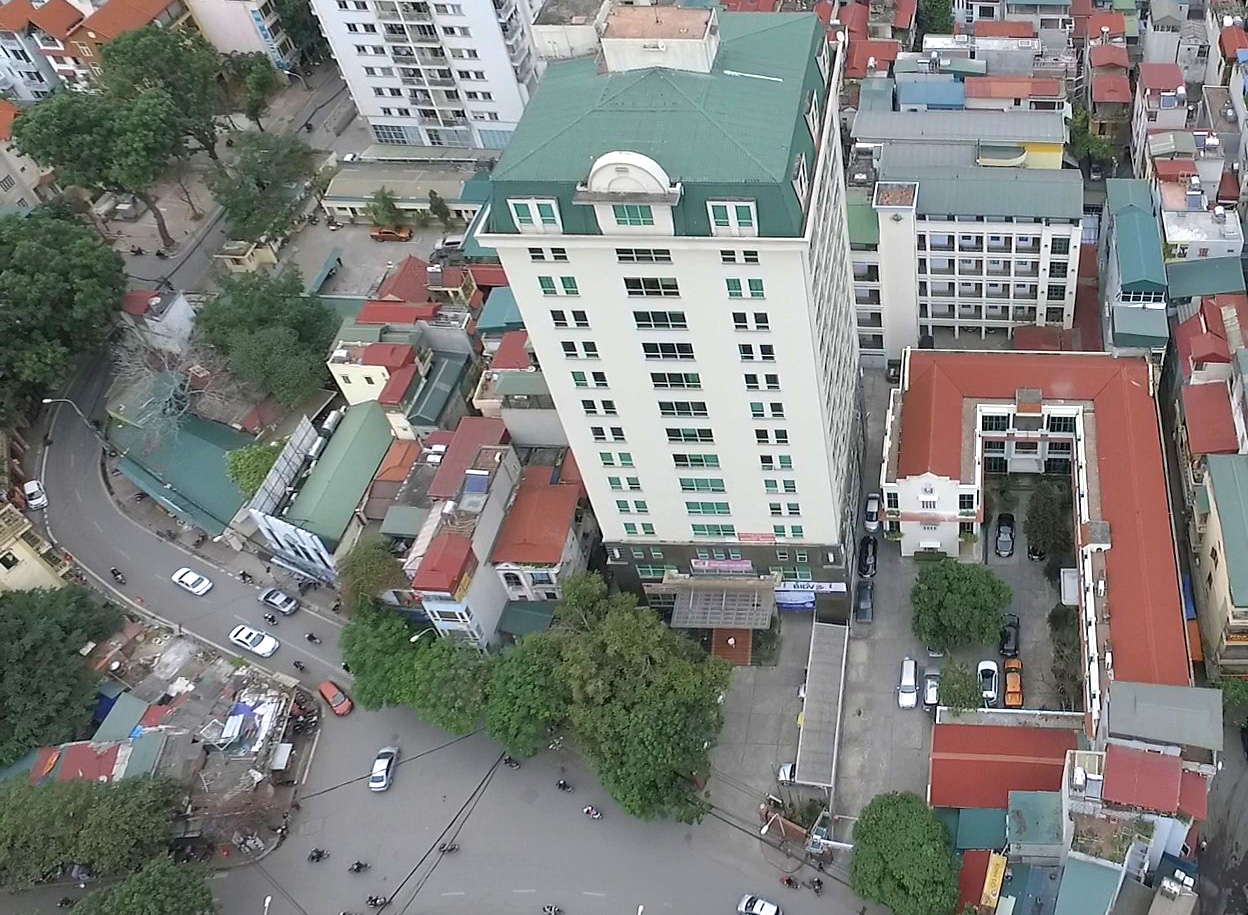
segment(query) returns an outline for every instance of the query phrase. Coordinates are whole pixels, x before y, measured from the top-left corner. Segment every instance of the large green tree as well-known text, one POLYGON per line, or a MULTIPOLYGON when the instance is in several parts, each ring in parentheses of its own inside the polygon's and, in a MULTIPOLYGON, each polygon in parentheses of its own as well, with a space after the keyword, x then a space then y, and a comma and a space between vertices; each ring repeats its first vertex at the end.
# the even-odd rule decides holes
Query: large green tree
POLYGON ((915 794, 894 792, 875 796, 863 811, 853 831, 854 848, 850 870, 852 890, 864 899, 888 906, 895 915, 951 915, 957 903, 959 864, 950 847, 950 839, 944 827, 923 800, 915 794))
POLYGON ((939 704, 955 710, 966 710, 978 708, 983 704, 982 692, 975 673, 966 662, 951 661, 942 668, 938 692, 939 704))
POLYGON ((125 288, 122 259, 81 222, 39 209, 25 218, 14 215, 0 217, 0 349, 0 417, 9 415, 21 399, 36 399, 59 387, 68 377, 73 358, 99 345, 118 307, 125 288))
POLYGON ((296 49, 296 58, 304 61, 318 61, 329 56, 328 46, 308 0, 274 0, 282 26, 296 49))
POLYGON ((255 444, 228 452, 226 456, 227 468, 227 475, 242 491, 249 498, 257 492, 285 446, 284 441, 268 444, 255 444))
POLYGON ((22 777, 0 783, 0 884, 10 889, 30 886, 63 868, 76 864, 86 865, 97 878, 132 873, 167 848, 171 822, 181 790, 161 779, 129 779, 110 784, 84 781, 54 782, 35 787, 22 777))
POLYGON ((41 165, 57 168, 62 184, 130 193, 141 199, 152 215, 164 245, 171 248, 175 243, 150 189, 164 176, 172 160, 183 150, 183 138, 179 129, 180 105, 164 88, 146 87, 123 99, 107 94, 59 90, 25 111, 13 126, 13 136, 19 149, 41 165))
POLYGON ((493 658, 459 638, 430 636, 419 640, 411 649, 417 656, 409 671, 406 701, 427 721, 435 726, 456 734, 466 734, 479 724, 484 711, 493 658))
POLYGON ((339 582, 346 604, 353 607, 358 601, 372 601, 385 592, 406 586, 407 582, 402 566, 392 550, 388 539, 378 535, 363 536, 338 563, 339 582))
POLYGON ((486 712, 487 732, 514 755, 528 757, 542 749, 554 734, 566 724, 570 710, 571 694, 563 668, 563 639, 557 632, 532 633, 520 639, 516 646, 495 663, 489 686, 489 700, 486 712))
POLYGON ((918 25, 922 34, 945 35, 952 33, 954 24, 951 0, 920 0, 917 12, 918 25))
POLYGON ((1072 534, 1073 517, 1069 489, 1053 481, 1045 480, 1035 487, 1029 498, 1024 523, 1024 529, 1029 547, 1038 548, 1051 555, 1066 556, 1071 552, 1073 543, 1072 534))
POLYGON ((913 632, 925 645, 945 651, 959 646, 991 644, 997 640, 1003 622, 1002 615, 1011 598, 1011 590, 988 566, 975 563, 962 563, 950 559, 924 564, 912 589, 913 632))
POLYGON ((123 621, 120 611, 86 589, 73 585, 57 590, 0 591, 0 719, 0 765, 6 765, 31 749, 79 737, 90 719, 100 675, 89 668, 78 651, 88 642, 100 642, 118 630, 123 621))
POLYGON ((207 176, 207 183, 216 201, 222 206, 231 237, 238 240, 255 241, 263 237, 279 237, 287 234, 304 205, 304 185, 314 172, 312 149, 296 135, 276 133, 236 133, 233 161, 227 165, 223 164, 207 176))
POLYGON ((219 910, 210 890, 204 870, 187 865, 175 865, 168 857, 153 859, 139 872, 113 885, 101 888, 88 895, 76 909, 79 915, 215 915, 219 910))
POLYGON ((1078 158, 1101 163, 1109 163, 1114 157, 1114 147, 1106 139, 1091 132, 1088 113, 1083 107, 1075 106, 1069 130, 1069 145, 1078 158))
MULTIPOLYGON (((364 709, 375 710, 387 706, 407 704, 409 672, 417 657, 410 639, 420 633, 397 613, 375 601, 356 600, 351 621, 344 629, 340 642, 343 657, 354 677, 353 696, 364 709)), ((430 634, 420 641, 436 638, 436 634, 430 634)))
POLYGON ((371 220, 375 226, 390 228, 397 228, 407 222, 407 215, 397 206, 397 199, 394 192, 383 186, 374 192, 367 205, 367 211, 371 220))
POLYGON ((200 309, 196 324, 208 341, 225 355, 232 370, 244 380, 270 391, 282 402, 292 406, 316 392, 326 379, 325 359, 339 322, 334 313, 320 298, 304 295, 301 275, 294 269, 275 275, 262 272, 233 275, 222 280, 220 295, 200 309))
POLYGON ((174 130, 176 139, 191 138, 216 161, 217 116, 222 106, 222 60, 219 54, 198 32, 191 30, 171 30, 154 24, 121 35, 105 44, 102 50, 102 72, 98 79, 108 96, 131 102, 156 87, 178 102, 174 130))

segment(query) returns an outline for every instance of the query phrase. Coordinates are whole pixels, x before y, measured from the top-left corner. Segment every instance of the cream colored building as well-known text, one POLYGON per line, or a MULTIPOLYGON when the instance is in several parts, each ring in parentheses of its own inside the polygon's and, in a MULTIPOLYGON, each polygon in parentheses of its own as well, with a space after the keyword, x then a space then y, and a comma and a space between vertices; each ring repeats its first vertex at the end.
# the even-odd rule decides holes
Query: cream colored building
POLYGON ((1200 539, 1193 576, 1206 663, 1210 673, 1248 674, 1248 454, 1211 454, 1206 456, 1205 499, 1197 498, 1194 508, 1200 539))
POLYGON ((0 591, 31 590, 41 588, 55 589, 63 586, 65 577, 71 568, 56 548, 41 537, 30 520, 11 504, 0 504, 0 591))

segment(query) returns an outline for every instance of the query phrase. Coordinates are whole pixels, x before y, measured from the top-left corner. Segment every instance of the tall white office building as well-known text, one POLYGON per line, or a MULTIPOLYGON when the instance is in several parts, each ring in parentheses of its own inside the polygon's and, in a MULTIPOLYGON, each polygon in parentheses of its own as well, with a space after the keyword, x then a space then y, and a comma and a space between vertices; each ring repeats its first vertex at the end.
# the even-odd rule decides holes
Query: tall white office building
POLYGON ((650 591, 652 606, 677 597, 682 581, 701 575, 830 583, 811 590, 840 591, 851 555, 861 440, 858 357, 837 107, 842 58, 813 14, 723 14, 707 9, 615 6, 601 29, 601 56, 552 63, 492 176, 493 195, 480 241, 497 249, 595 509, 618 581, 650 591))
POLYGON ((377 143, 497 149, 505 147, 521 116, 537 77, 531 30, 533 10, 528 0, 459 0, 455 2, 426 2, 422 0, 312 0, 312 5, 360 114, 367 122, 377 143))

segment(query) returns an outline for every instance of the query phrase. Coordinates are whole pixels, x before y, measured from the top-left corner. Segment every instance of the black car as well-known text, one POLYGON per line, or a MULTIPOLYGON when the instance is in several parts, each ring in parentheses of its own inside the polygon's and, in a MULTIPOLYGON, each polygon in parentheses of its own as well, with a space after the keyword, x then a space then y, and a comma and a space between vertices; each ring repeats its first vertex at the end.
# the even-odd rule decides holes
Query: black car
POLYGON ((1008 658, 1014 658, 1018 656, 1019 652, 1020 622, 1017 614, 1005 614, 1004 623, 1000 636, 999 652, 1002 656, 1008 658))
POLYGON ((874 536, 863 536, 860 542, 858 554, 858 575, 865 578, 873 577, 876 573, 878 541, 874 536))
POLYGON ((998 556, 1005 558, 1012 556, 1014 552, 1015 542, 1015 518, 1012 513, 1004 512, 998 515, 996 522, 996 528, 995 549, 998 556))
POLYGON ((855 596, 855 620, 859 623, 867 624, 873 622, 874 592, 874 582, 861 580, 856 583, 855 596))
POLYGON ((1029 543, 1027 550, 1027 556, 1029 560, 1036 561, 1040 561, 1045 560, 1047 556, 1047 552, 1040 547, 1029 543))

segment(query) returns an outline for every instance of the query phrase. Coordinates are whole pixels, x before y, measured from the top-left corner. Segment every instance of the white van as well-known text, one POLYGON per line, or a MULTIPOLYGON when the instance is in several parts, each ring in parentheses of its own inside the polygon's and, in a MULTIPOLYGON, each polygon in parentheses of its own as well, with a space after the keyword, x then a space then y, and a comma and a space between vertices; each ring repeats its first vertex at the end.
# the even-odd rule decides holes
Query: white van
POLYGON ((907 657, 903 659, 897 695, 899 708, 910 709, 916 707, 918 698, 917 677, 917 667, 916 662, 913 658, 907 657))

